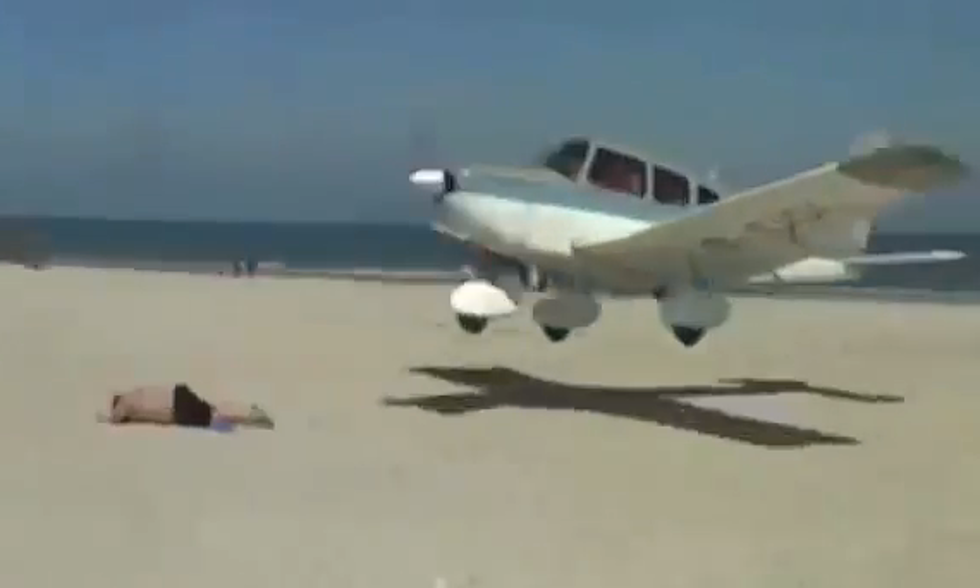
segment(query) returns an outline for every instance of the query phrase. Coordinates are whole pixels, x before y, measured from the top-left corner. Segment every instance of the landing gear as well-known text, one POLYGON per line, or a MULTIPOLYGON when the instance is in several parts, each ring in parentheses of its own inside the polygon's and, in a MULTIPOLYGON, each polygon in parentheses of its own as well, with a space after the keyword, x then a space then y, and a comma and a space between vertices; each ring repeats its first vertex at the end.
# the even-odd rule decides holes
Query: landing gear
POLYGON ((702 341, 708 331, 718 327, 727 321, 730 313, 730 302, 723 296, 710 291, 691 288, 686 288, 663 293, 659 301, 659 311, 661 321, 684 347, 690 348, 702 341))
POLYGON ((462 314, 457 314, 456 318, 459 325, 465 332, 472 334, 480 334, 486 327, 488 323, 488 318, 474 315, 462 314))
POLYGON ((704 336, 707 330, 700 328, 695 328, 683 326, 673 326, 672 331, 676 339, 686 347, 691 347, 698 343, 704 336))
POLYGON ((455 313, 457 322, 464 331, 471 334, 479 334, 486 328, 490 320, 510 314, 516 310, 517 306, 514 300, 509 297, 506 291, 489 282, 477 279, 473 279, 465 282, 453 290, 450 299, 450 304, 455 313))
POLYGON ((578 293, 563 293, 554 297, 538 300, 532 309, 533 318, 549 341, 557 343, 566 339, 572 330, 587 327, 595 322, 600 314, 600 307, 597 301, 589 295, 578 293))
POLYGON ((559 342, 564 340, 570 333, 570 329, 561 328, 542 325, 541 328, 546 337, 552 342, 559 342))
MULTIPOLYGON (((475 277, 456 287, 449 298, 458 324, 463 331, 475 335, 483 332, 491 321, 514 313, 524 292, 530 287, 542 285, 540 274, 526 276, 523 281, 517 272, 503 272, 492 281, 475 277)), ((532 317, 550 342, 564 341, 573 330, 586 327, 594 323, 600 315, 600 305, 592 296, 583 292, 564 292, 537 301, 532 308, 532 317)), ((535 274, 536 270, 529 269, 528 274, 535 274)))

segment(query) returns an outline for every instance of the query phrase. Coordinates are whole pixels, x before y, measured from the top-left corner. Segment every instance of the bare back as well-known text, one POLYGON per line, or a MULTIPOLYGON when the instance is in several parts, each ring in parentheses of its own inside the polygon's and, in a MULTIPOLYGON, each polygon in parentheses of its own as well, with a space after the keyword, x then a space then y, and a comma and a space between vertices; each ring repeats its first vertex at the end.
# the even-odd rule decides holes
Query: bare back
POLYGON ((170 424, 174 421, 173 403, 174 395, 172 387, 160 386, 142 386, 114 395, 112 410, 109 420, 114 423, 135 422, 170 424))

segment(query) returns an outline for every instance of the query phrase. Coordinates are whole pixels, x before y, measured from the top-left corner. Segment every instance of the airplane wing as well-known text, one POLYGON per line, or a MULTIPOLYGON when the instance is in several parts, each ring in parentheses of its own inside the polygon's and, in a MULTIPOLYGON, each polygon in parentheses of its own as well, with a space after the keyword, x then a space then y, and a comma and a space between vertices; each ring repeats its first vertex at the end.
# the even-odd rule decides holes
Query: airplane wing
POLYGON ((967 167, 956 158, 935 147, 922 145, 898 145, 886 147, 839 162, 830 163, 785 179, 740 192, 708 206, 693 208, 691 213, 656 225, 620 239, 575 244, 574 253, 586 265, 610 265, 633 272, 689 272, 721 282, 741 282, 752 276, 810 257, 843 258, 862 254, 875 217, 883 208, 910 194, 929 191, 958 181, 968 173, 967 167))

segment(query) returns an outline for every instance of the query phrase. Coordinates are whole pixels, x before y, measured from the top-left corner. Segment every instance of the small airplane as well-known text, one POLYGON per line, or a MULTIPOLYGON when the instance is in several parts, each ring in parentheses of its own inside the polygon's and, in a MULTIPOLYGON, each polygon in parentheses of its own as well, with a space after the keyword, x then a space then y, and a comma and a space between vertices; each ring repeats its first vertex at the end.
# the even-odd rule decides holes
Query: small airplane
POLYGON ((411 183, 432 195, 436 213, 434 229, 468 244, 481 253, 467 280, 453 290, 449 302, 463 331, 480 334, 491 320, 515 313, 527 292, 545 294, 533 304, 532 317, 551 342, 563 341, 572 331, 590 326, 601 316, 600 296, 645 297, 658 301, 660 320, 684 347, 695 346, 710 330, 720 327, 730 318, 730 292, 751 283, 827 283, 856 279, 861 268, 870 265, 938 262, 962 258, 962 252, 940 251, 865 254, 865 249, 877 215, 887 206, 911 194, 926 192, 961 181, 970 171, 958 158, 927 144, 885 144, 771 183, 721 197, 718 189, 681 168, 647 156, 636 150, 588 137, 571 137, 546 150, 532 166, 524 168, 475 165, 454 169, 420 168, 410 174, 411 183))

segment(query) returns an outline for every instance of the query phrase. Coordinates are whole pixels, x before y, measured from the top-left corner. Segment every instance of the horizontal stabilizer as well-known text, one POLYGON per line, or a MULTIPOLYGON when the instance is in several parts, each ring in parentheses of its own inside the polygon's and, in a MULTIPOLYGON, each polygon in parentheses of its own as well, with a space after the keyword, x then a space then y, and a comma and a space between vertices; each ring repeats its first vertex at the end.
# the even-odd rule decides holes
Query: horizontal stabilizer
POLYGON ((811 257, 787 265, 762 275, 754 276, 747 281, 751 284, 773 283, 790 284, 821 284, 856 280, 859 276, 858 273, 841 260, 811 257))
POLYGON ((770 272, 752 277, 747 281, 751 284, 774 283, 793 284, 822 284, 857 280, 861 274, 860 270, 872 266, 894 266, 955 261, 966 257, 964 252, 945 250, 915 252, 899 252, 874 254, 838 259, 811 257, 787 265, 770 272))
POLYGON ((960 251, 944 250, 931 250, 933 251, 910 252, 902 252, 871 254, 847 258, 842 261, 849 265, 860 266, 885 265, 898 265, 945 262, 954 261, 964 258, 966 254, 960 251))

